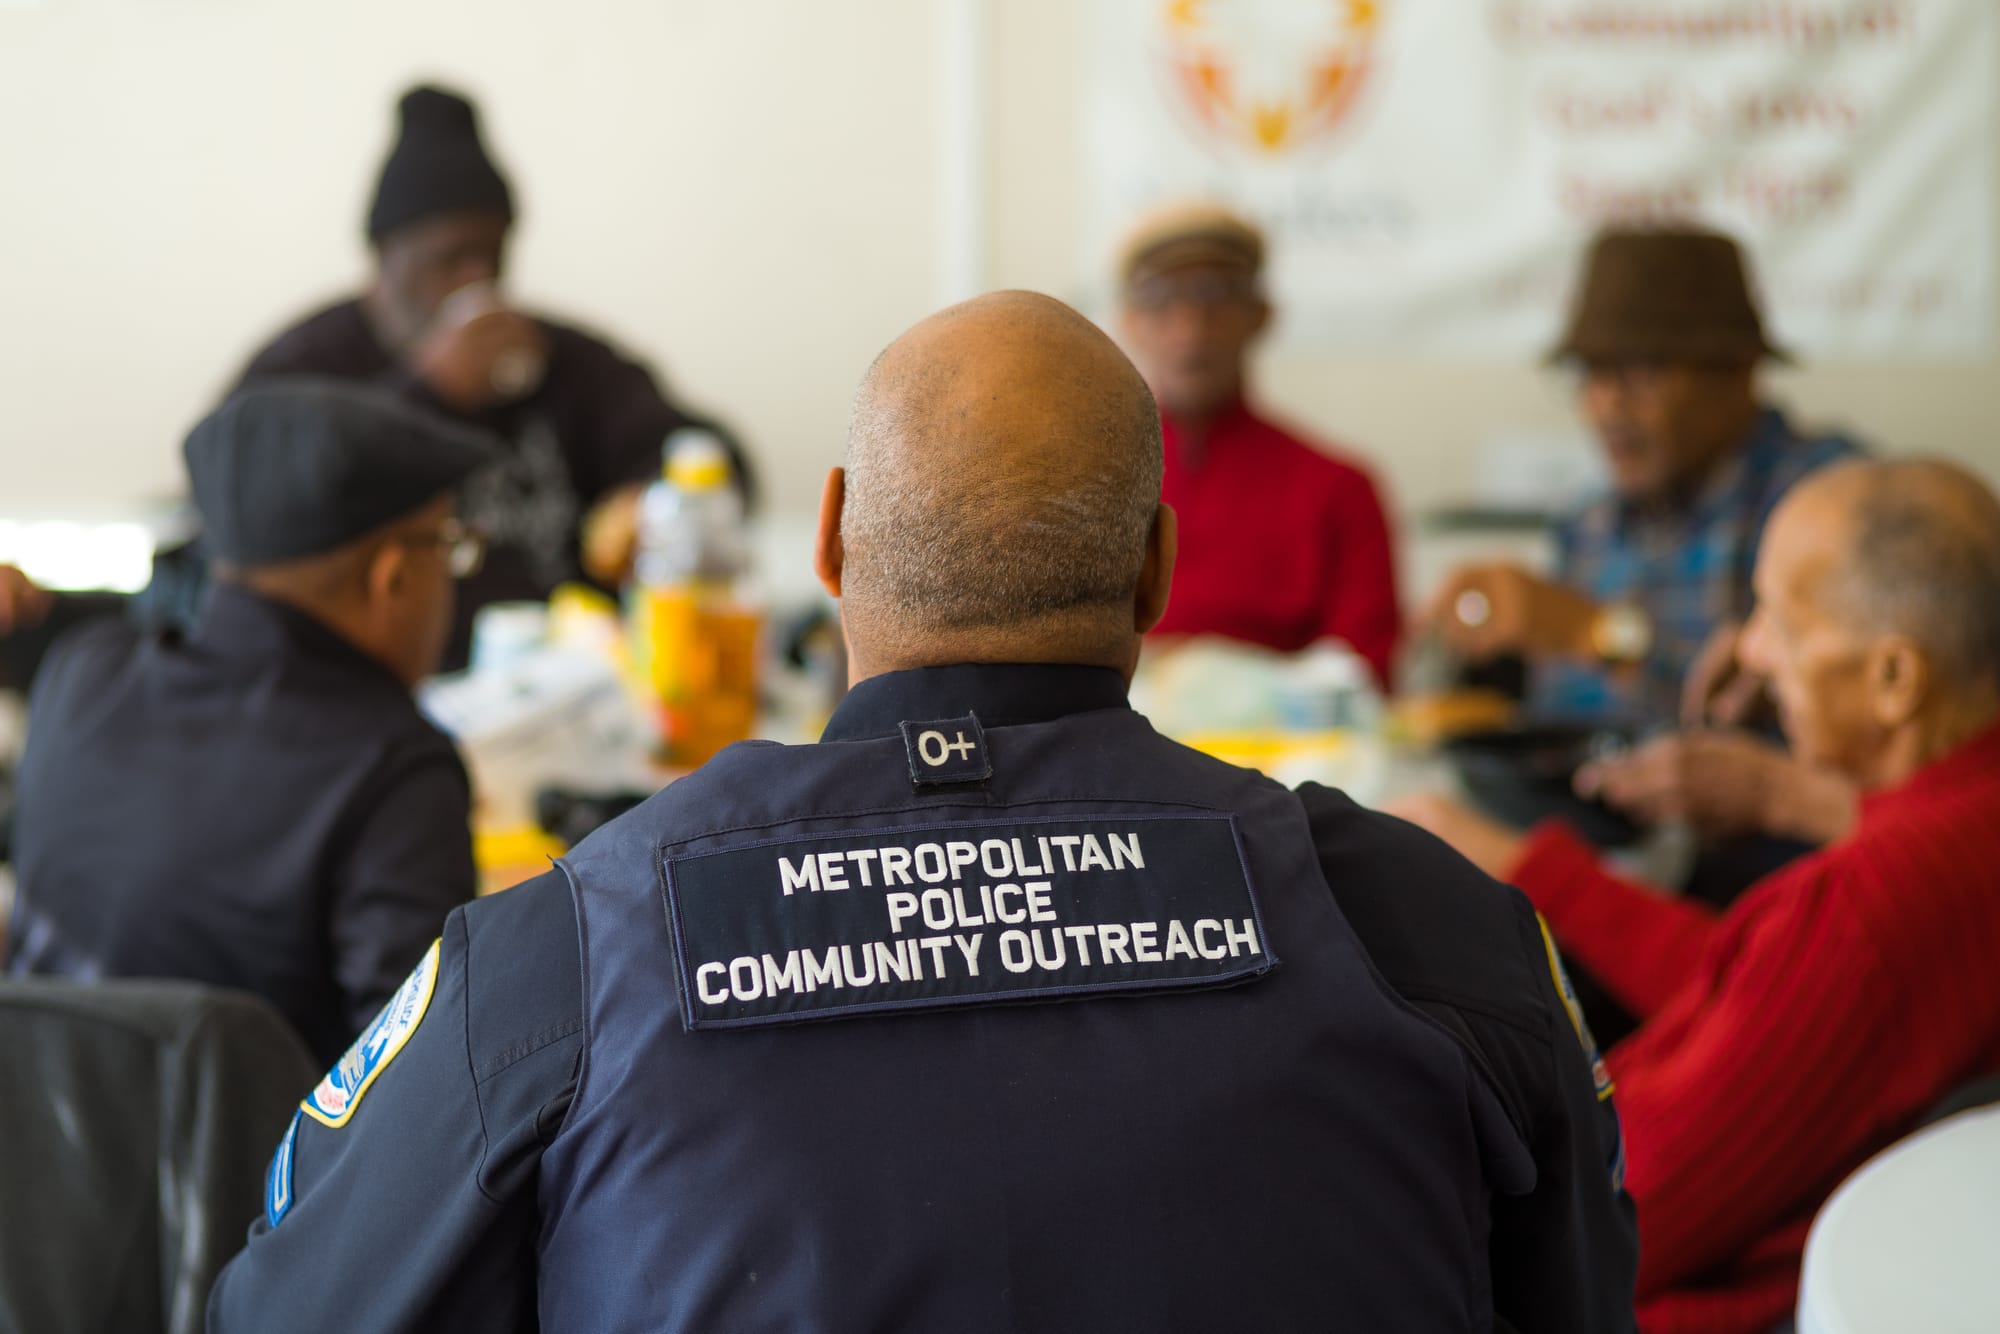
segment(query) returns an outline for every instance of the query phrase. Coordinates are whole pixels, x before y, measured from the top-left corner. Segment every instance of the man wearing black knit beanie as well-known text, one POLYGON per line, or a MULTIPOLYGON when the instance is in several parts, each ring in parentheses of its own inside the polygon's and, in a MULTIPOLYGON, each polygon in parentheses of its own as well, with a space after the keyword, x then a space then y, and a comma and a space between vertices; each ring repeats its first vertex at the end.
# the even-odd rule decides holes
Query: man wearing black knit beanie
POLYGON ((500 292, 506 249, 516 212, 513 190, 485 149, 474 104, 452 91, 420 85, 400 99, 398 132, 365 219, 375 267, 366 292, 316 313, 283 333, 253 358, 243 378, 306 373, 385 383, 416 402, 490 429, 508 446, 503 460, 469 479, 460 496, 460 513, 491 542, 485 570, 464 585, 445 666, 464 665, 474 612, 493 601, 545 598, 557 583, 582 577, 614 585, 630 558, 631 519, 639 489, 659 472, 662 443, 675 431, 690 424, 718 432, 732 452, 737 483, 748 498, 754 486, 746 458, 726 430, 665 398, 649 371, 582 330, 519 311, 500 292))

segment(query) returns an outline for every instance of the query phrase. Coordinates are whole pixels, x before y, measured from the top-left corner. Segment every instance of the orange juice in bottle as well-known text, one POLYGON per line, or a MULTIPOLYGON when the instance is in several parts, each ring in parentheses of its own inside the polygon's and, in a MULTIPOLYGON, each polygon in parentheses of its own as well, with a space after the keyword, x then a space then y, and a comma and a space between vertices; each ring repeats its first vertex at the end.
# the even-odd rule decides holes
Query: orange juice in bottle
POLYGON ((728 744, 751 736, 757 716, 759 644, 763 619, 745 594, 749 560, 740 497, 733 484, 727 451, 711 433, 688 428, 669 438, 662 478, 649 487, 641 503, 638 552, 627 598, 633 669, 641 695, 654 716, 658 757, 673 766, 697 766, 728 744))

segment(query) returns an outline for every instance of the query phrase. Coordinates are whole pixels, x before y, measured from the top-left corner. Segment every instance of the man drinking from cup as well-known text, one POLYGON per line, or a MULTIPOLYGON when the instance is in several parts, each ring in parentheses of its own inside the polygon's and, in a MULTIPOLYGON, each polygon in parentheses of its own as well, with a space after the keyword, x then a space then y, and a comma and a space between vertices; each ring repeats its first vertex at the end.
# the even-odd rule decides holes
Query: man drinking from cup
POLYGON ((464 519, 488 535, 490 555, 482 575, 464 585, 446 666, 464 664, 473 613, 492 601, 545 598, 557 583, 583 576, 614 585, 629 564, 638 491, 659 472, 662 442, 675 430, 695 423, 718 431, 731 451, 734 477, 748 497, 754 486, 743 452, 726 433, 665 398, 648 370, 587 333, 519 310, 500 286, 515 209, 510 185, 484 150, 474 105, 454 92, 418 86, 400 99, 400 133, 382 171, 366 222, 375 268, 365 293, 320 311, 284 332, 253 358, 243 378, 309 373, 385 383, 424 406, 487 427, 507 446, 502 460, 468 480, 459 501, 464 519))

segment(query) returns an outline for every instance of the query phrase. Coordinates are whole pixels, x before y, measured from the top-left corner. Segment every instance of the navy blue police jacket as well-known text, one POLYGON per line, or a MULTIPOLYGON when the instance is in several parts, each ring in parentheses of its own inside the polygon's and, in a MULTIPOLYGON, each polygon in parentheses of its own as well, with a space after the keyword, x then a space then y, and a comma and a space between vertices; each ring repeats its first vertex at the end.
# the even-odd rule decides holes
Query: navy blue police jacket
POLYGON ((1617 1134, 1531 908, 1425 835, 1319 788, 1296 793, 1167 741, 1129 708, 1117 673, 1082 667, 980 665, 897 672, 856 686, 816 746, 739 745, 584 842, 551 873, 453 913, 439 943, 296 1114, 269 1170, 265 1213, 211 1295, 210 1328, 422 1330, 1630 1330, 1636 1249, 1629 1202, 1616 1182, 1617 1134), (1343 909, 1352 897, 1366 929, 1391 938, 1385 977, 1343 909))
POLYGON ((7 942, 10 975, 178 978, 257 993, 282 1012, 321 1062, 336 1059, 395 990, 454 910, 475 894, 468 778, 452 742, 427 720, 395 674, 311 616, 234 584, 216 583, 192 628, 145 629, 115 617, 80 626, 55 644, 30 697, 31 734, 19 768, 14 846, 18 891, 7 942))

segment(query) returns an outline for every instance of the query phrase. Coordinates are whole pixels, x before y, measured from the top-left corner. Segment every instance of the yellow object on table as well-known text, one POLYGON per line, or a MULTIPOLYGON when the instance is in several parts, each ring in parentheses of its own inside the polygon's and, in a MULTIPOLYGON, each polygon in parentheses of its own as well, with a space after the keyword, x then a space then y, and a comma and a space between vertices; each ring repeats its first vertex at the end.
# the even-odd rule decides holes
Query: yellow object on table
POLYGON ((1186 745, 1223 762, 1272 774, 1275 770, 1301 761, 1310 762, 1318 760, 1337 762, 1352 750, 1355 744, 1350 733, 1338 730, 1293 732, 1274 730, 1258 730, 1197 734, 1179 738, 1186 745))
POLYGON ((1279 728, 1218 732, 1190 732, 1175 739, 1220 761, 1257 771, 1288 787, 1311 781, 1343 790, 1366 804, 1376 799, 1386 779, 1391 756, 1382 738, 1371 729, 1284 730, 1279 728))
POLYGON ((1436 745, 1456 735, 1506 726, 1512 722, 1518 710, 1514 701, 1496 691, 1481 689, 1464 689, 1401 697, 1392 702, 1388 724, 1390 729, 1399 739, 1420 745, 1436 745))
POLYGON ((660 737, 662 760, 691 768, 704 762, 728 744, 748 738, 754 732, 758 703, 758 653, 763 617, 733 600, 726 589, 694 581, 662 588, 634 587, 627 601, 633 673, 660 737))
POLYGON ((550 860, 568 851, 563 842, 534 825, 497 830, 475 830, 473 841, 479 893, 485 895, 506 888, 546 871, 550 860))

